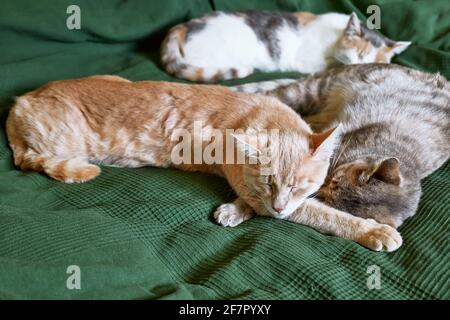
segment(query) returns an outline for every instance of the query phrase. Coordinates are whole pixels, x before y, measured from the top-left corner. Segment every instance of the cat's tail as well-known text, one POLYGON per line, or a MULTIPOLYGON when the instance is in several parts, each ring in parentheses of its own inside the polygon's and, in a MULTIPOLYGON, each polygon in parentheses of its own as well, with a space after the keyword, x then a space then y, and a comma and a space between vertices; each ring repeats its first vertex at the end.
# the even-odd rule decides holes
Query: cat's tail
MULTIPOLYGON (((187 30, 186 26, 182 25, 178 25, 171 29, 161 45, 161 62, 168 73, 182 79, 200 82, 212 83, 224 80, 243 78, 254 72, 253 68, 238 68, 224 69, 213 67, 202 67, 190 64, 186 60, 184 54, 184 46, 186 38, 187 30)), ((205 57, 206 60, 209 57, 205 57)))
MULTIPOLYGON (((77 158, 66 159, 53 156, 46 156, 37 154, 33 152, 27 152, 20 157, 20 163, 15 163, 23 170, 43 171, 49 176, 56 180, 67 183, 79 183, 88 181, 93 179, 99 175, 102 169, 96 165, 88 163, 85 159, 77 158)), ((16 153, 15 155, 14 155, 17 160, 16 153)))

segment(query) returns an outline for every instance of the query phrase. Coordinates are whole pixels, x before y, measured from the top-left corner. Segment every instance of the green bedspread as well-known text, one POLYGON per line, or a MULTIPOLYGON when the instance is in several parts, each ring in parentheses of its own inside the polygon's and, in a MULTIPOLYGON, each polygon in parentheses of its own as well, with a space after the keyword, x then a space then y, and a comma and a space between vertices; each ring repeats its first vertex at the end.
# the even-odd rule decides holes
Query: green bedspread
MULTIPOLYGON (((332 11, 357 12, 362 18, 369 4, 378 4, 381 8, 382 33, 397 40, 411 40, 414 44, 394 62, 427 71, 440 72, 450 79, 450 7, 448 0, 418 1, 350 1, 252 0, 193 1, 173 0, 156 1, 82 0, 4 0, 0 10, 0 104, 2 129, 0 133, 0 298, 63 299, 115 298, 122 299, 208 299, 231 298, 254 299, 371 299, 450 298, 449 269, 449 249, 450 167, 449 163, 423 182, 424 192, 418 214, 399 229, 405 239, 403 247, 393 253, 374 253, 350 241, 322 234, 308 227, 266 218, 256 218, 236 228, 223 228, 213 222, 211 214, 218 205, 234 197, 225 180, 214 176, 158 168, 124 169, 104 167, 101 176, 85 184, 62 184, 36 172, 22 172, 14 168, 4 129, 4 122, 14 97, 52 80, 100 74, 116 74, 134 80, 175 80, 164 72, 158 62, 158 49, 165 32, 175 24, 214 10, 233 10, 256 9, 323 12, 332 11), (77 3, 81 9, 81 30, 66 29, 67 6, 77 3), (67 268, 75 264, 81 269, 81 290, 70 290, 66 288, 67 268), (381 289, 368 289, 368 267, 373 265, 380 267, 381 289)), ((241 83, 297 74, 255 74, 241 83)))

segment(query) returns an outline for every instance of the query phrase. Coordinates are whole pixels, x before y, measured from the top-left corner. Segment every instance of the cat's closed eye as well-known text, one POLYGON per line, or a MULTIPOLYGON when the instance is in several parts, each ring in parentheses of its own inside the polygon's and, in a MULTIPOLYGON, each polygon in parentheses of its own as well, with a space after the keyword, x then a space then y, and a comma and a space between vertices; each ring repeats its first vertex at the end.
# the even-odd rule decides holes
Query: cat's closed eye
POLYGON ((295 191, 303 189, 305 189, 310 185, 310 181, 306 180, 302 180, 293 185, 289 185, 289 186, 291 189, 291 191, 295 191))

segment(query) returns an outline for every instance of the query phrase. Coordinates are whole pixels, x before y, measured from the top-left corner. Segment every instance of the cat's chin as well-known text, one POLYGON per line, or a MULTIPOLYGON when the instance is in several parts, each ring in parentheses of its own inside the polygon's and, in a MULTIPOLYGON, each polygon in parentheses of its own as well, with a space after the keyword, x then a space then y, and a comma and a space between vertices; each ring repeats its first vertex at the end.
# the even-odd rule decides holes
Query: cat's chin
POLYGON ((280 213, 273 210, 271 210, 267 209, 269 213, 269 216, 278 219, 283 219, 287 218, 287 217, 295 212, 296 209, 291 210, 287 210, 280 212, 280 213))
POLYGON ((283 211, 279 213, 272 210, 272 216, 276 217, 274 218, 284 219, 291 215, 304 203, 307 198, 303 198, 300 200, 298 200, 289 204, 283 211))

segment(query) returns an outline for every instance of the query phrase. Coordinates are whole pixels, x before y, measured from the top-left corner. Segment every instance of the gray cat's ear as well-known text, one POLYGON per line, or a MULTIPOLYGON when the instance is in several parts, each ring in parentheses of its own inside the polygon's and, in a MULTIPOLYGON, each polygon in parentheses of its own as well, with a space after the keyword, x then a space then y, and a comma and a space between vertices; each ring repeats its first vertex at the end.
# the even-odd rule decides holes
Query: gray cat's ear
POLYGON ((349 37, 354 36, 360 36, 361 34, 361 27, 360 22, 355 12, 351 12, 353 13, 351 14, 349 20, 345 29, 344 34, 349 37))
POLYGON ((401 176, 399 168, 400 164, 398 158, 389 158, 384 160, 378 164, 377 168, 373 174, 373 178, 374 177, 387 183, 396 185, 400 185, 401 181, 401 176))
POLYGON ((391 46, 393 54, 398 54, 402 52, 408 48, 411 44, 411 42, 409 41, 398 41, 392 46, 391 46))
POLYGON ((366 180, 368 180, 372 177, 384 182, 395 185, 400 185, 402 179, 399 167, 400 165, 398 158, 387 158, 378 163, 374 168, 370 174, 368 175, 366 180))
POLYGON ((340 124, 336 127, 328 130, 322 133, 316 134, 312 134, 309 141, 310 143, 310 150, 312 151, 313 157, 321 161, 328 161, 332 156, 339 141, 339 139, 342 129, 342 124, 340 124))

